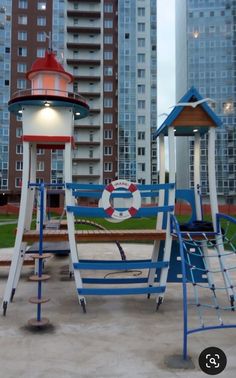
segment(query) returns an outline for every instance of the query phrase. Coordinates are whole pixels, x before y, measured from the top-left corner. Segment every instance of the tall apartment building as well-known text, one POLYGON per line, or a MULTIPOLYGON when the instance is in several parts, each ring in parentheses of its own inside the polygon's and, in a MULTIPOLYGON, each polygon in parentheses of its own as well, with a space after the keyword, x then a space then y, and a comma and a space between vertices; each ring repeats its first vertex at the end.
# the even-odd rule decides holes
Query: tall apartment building
POLYGON ((9 164, 8 166, 9 154, 9 114, 7 106, 7 103, 10 96, 10 78, 11 56, 10 52, 11 30, 11 1, 5 1, 1 1, 0 10, 0 104, 1 102, 0 109, 0 204, 5 202, 6 198, 5 193, 8 189, 8 172, 9 164))
POLYGON ((67 0, 66 5, 66 33, 65 60, 67 65, 66 69, 75 76, 74 91, 78 91, 87 101, 90 107, 90 116, 75 123, 75 139, 76 147, 73 162, 73 180, 81 182, 98 183, 107 183, 113 180, 117 175, 117 132, 118 128, 117 117, 118 101, 117 50, 118 44, 117 40, 118 18, 117 5, 118 1, 110 1, 88 0, 77 1, 67 0))
MULTIPOLYGON (((108 183, 118 177, 140 182, 157 182, 156 141, 152 141, 152 134, 156 129, 156 0, 54 0, 50 1, 38 0, 5 0, 0 11, 0 33, 1 53, 0 62, 4 79, 0 81, 2 101, 0 136, 0 192, 8 192, 12 201, 18 201, 20 194, 22 167, 21 118, 8 115, 7 102, 18 90, 29 91, 29 83, 25 76, 35 59, 43 56, 51 41, 52 48, 57 54, 57 58, 74 77, 74 92, 79 92, 87 101, 90 107, 89 117, 75 122, 75 148, 73 156, 73 180, 82 183, 108 183)), ((58 183, 63 182, 63 151, 51 151, 38 150, 37 180, 58 183)))
POLYGON ((118 66, 119 114, 119 175, 123 178, 141 183, 157 182, 156 141, 152 141, 152 136, 157 127, 157 88, 156 23, 156 1, 150 0, 139 1, 131 0, 120 0, 118 10, 119 17, 118 30, 119 35, 118 40, 118 66))
MULTIPOLYGON (((216 150, 216 168, 217 190, 220 200, 232 203, 236 202, 236 84, 236 49, 236 1, 222 0, 193 0, 181 1, 177 0, 180 4, 176 7, 177 19, 185 20, 186 29, 182 29, 182 35, 177 37, 177 69, 186 58, 187 65, 185 73, 187 80, 183 80, 183 73, 177 77, 177 98, 179 99, 190 86, 194 85, 199 91, 203 97, 209 97, 215 100, 211 105, 216 114, 222 118, 223 126, 217 131, 216 150)), ((179 143, 177 172, 180 172, 178 186, 193 185, 193 159, 192 155, 193 143, 190 138, 179 143), (181 169, 184 160, 189 162, 189 172, 181 176, 181 169)), ((201 176, 202 194, 206 196, 208 192, 207 181, 207 144, 204 137, 201 141, 201 176)))

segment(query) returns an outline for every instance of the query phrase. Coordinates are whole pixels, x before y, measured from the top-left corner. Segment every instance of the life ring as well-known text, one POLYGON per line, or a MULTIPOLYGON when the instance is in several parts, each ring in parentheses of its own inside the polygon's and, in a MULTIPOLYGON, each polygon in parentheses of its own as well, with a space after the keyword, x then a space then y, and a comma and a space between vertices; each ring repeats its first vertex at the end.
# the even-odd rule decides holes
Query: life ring
POLYGON ((110 217, 116 219, 120 221, 127 219, 134 216, 138 211, 141 205, 141 197, 140 192, 135 184, 126 180, 116 180, 107 185, 102 194, 101 200, 101 204, 105 211, 109 216, 110 217), (111 193, 115 190, 120 188, 123 188, 129 191, 132 195, 133 200, 132 202, 132 206, 128 209, 123 211, 119 211, 112 207, 110 201, 110 199, 111 193))

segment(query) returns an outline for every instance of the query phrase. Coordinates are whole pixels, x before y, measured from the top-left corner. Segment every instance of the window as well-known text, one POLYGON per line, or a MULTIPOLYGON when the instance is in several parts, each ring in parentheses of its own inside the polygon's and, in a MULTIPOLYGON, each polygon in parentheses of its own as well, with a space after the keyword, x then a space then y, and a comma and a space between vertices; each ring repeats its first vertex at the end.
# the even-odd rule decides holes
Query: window
POLYGON ((140 125, 144 125, 145 123, 145 116, 138 116, 138 124, 140 125))
POLYGON ((44 151, 46 150, 40 148, 38 149, 37 150, 37 155, 44 155, 44 151))
POLYGON ((104 172, 111 172, 113 168, 113 163, 111 162, 105 162, 104 165, 104 172))
POLYGON ((138 150, 138 155, 140 156, 144 156, 145 154, 145 148, 143 147, 139 147, 138 150))
POLYGON ((139 7, 138 10, 138 16, 145 16, 145 8, 143 7, 139 7))
POLYGON ((112 130, 108 129, 110 130, 104 130, 104 139, 108 140, 106 139, 112 139, 113 134, 112 130))
POLYGON ((91 164, 89 167, 89 174, 93 174, 94 172, 93 166, 91 164))
POLYGON ((22 73, 26 73, 27 71, 27 64, 23 63, 17 63, 17 72, 22 73))
POLYGON ((141 84, 137 86, 138 92, 140 94, 144 94, 145 92, 145 85, 143 84, 141 84))
POLYGON ((106 98, 105 96, 104 101, 104 108, 112 108, 113 106, 113 99, 111 98, 106 98))
POLYGON ((145 100, 138 100, 138 109, 145 109, 145 100))
POLYGON ((104 43, 107 44, 112 44, 113 42, 113 36, 111 35, 105 35, 104 38, 104 43))
POLYGON ((113 58, 113 52, 111 51, 104 51, 104 60, 112 60, 113 58))
POLYGON ((37 9, 40 10, 46 10, 46 1, 43 1, 39 0, 37 5, 37 9))
POLYGON ((44 162, 42 161, 38 161, 37 164, 37 171, 44 171, 44 162))
POLYGON ((104 149, 104 156, 111 156, 113 151, 113 150, 112 146, 105 146, 104 149))
POLYGON ((19 47, 18 50, 18 56, 26 57, 27 55, 27 48, 25 47, 19 47))
POLYGON ((21 9, 27 9, 28 7, 28 1, 26 0, 19 0, 18 3, 18 8, 21 9))
POLYGON ((17 144, 16 147, 16 154, 23 154, 23 145, 21 144, 17 144))
POLYGON ((145 132, 144 131, 140 131, 139 133, 138 131, 138 140, 145 140, 145 132))
POLYGON ((46 40, 46 33, 44 32, 38 32, 37 35, 37 41, 40 42, 45 42, 46 40))
POLYGON ((21 127, 17 127, 19 128, 16 128, 16 136, 17 138, 21 138, 23 132, 21 127))
POLYGON ((138 170, 144 172, 145 172, 145 163, 139 163, 138 166, 138 170))
POLYGON ((22 171, 23 169, 23 161, 16 161, 16 171, 22 171))
POLYGON ((137 59, 138 63, 145 63, 145 54, 144 53, 140 53, 137 55, 137 59))
POLYGON ((18 79, 17 82, 17 89, 26 89, 27 83, 26 85, 26 80, 24 79, 18 79))
POLYGON ((112 13, 113 11, 113 4, 108 3, 104 5, 104 12, 108 13, 112 13))
POLYGON ((18 177, 16 177, 15 180, 15 186, 16 188, 20 188, 22 185, 22 179, 18 177))
POLYGON ((19 15, 18 18, 18 24, 25 25, 27 25, 27 16, 25 15, 19 15))
POLYGON ((44 57, 45 55, 45 48, 37 48, 37 57, 40 58, 44 57))
POLYGON ((138 32, 145 32, 145 23, 138 23, 138 32))
POLYGON ((104 69, 104 76, 112 76, 113 74, 113 67, 109 66, 105 66, 104 69))
POLYGON ((138 74, 138 78, 145 78, 145 69, 138 69, 137 74, 138 74))
POLYGON ((46 26, 46 17, 44 16, 40 16, 38 17, 37 18, 37 25, 40 26, 46 26))
POLYGON ((113 114, 107 113, 109 114, 104 114, 104 124, 111 124, 113 121, 113 114))
POLYGON ((113 20, 107 19, 105 19, 104 22, 104 28, 113 28, 113 20))
POLYGON ((113 83, 111 82, 104 82, 104 92, 112 92, 113 90, 113 83))
POLYGON ((138 38, 138 47, 145 47, 145 38, 138 38))
POLYGON ((27 32, 25 31, 18 31, 18 40, 25 41, 27 40, 27 32))

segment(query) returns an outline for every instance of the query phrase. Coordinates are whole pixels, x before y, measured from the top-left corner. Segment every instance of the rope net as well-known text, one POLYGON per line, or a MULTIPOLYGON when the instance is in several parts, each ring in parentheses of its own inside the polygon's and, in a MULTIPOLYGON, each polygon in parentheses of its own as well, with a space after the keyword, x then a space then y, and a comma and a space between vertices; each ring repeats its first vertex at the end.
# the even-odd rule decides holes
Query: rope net
POLYGON ((192 332, 212 326, 217 327, 223 327, 231 320, 236 308, 236 234, 236 219, 218 213, 217 218, 217 232, 180 232, 177 223, 174 224, 174 231, 178 236, 179 241, 182 245, 182 268, 185 264, 185 273, 183 270, 183 282, 185 281, 187 290, 186 301, 188 309, 188 320, 191 324, 192 332), (197 278, 200 273, 203 279, 201 283, 197 278))

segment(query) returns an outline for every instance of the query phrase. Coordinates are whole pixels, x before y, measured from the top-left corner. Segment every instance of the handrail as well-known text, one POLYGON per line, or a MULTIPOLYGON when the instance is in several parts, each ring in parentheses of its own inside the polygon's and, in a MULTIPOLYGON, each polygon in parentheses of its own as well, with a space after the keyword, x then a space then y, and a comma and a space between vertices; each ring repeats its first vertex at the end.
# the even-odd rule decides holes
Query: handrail
POLYGON ((87 104, 87 100, 82 96, 79 94, 74 92, 66 91, 50 88, 40 88, 34 89, 30 88, 32 89, 27 89, 19 90, 13 93, 10 99, 14 99, 18 97, 42 95, 45 96, 50 96, 54 95, 62 97, 67 97, 73 99, 82 101, 87 104))

